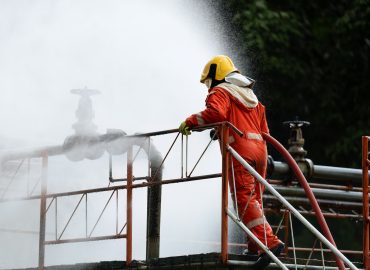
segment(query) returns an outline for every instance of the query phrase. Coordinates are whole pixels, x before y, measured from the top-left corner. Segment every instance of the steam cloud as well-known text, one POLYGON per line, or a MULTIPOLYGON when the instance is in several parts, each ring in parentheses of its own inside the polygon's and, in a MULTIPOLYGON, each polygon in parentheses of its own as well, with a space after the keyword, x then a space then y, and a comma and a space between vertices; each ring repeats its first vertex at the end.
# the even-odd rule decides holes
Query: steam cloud
MULTIPOLYGON (((102 94, 92 98, 95 112, 94 122, 98 128, 97 134, 105 134, 105 129, 114 128, 124 130, 129 134, 175 128, 189 114, 200 110, 204 105, 206 90, 198 81, 202 66, 212 55, 227 53, 223 48, 222 29, 211 6, 197 1, 123 1, 113 0, 19 1, 5 0, 0 2, 0 124, 0 151, 8 154, 36 149, 51 145, 56 146, 55 151, 60 151, 66 137, 73 134, 72 125, 76 120, 77 98, 69 93, 70 89, 89 87, 100 90, 102 94)), ((161 256, 167 256, 219 250, 212 243, 219 240, 219 181, 165 186, 162 195, 162 231, 161 256), (201 239, 197 243, 186 239, 201 239)), ((0 203, 0 268, 4 269, 36 266, 38 257, 38 201, 0 203)), ((101 159, 69 162, 64 155, 49 158, 48 192, 59 192, 98 187, 108 185, 106 153, 101 159)), ((51 246, 46 248, 46 265, 109 260, 123 260, 125 251, 122 239, 117 241, 51 246)), ((37 180, 40 176, 41 161, 34 158, 30 164, 11 161, 2 168, 0 182, 0 197, 5 190, 17 197, 38 191, 37 180), (14 175, 13 185, 7 187, 14 175), (17 175, 12 174, 19 168, 17 175)), ((141 190, 134 193, 134 259, 145 259, 145 236, 146 190, 141 190)), ((154 144, 159 152, 153 151, 150 158, 158 164, 173 138, 155 139, 154 144)), ((218 148, 210 149, 215 153, 204 163, 200 163, 199 170, 217 171, 219 167, 218 148)), ((93 212, 89 212, 89 222, 93 223, 106 199, 106 195, 89 199, 93 212)), ((194 140, 189 161, 195 163, 198 153, 208 139, 208 134, 197 134, 199 140, 194 140)), ((58 223, 65 224, 78 199, 60 202, 57 209, 66 210, 66 214, 59 217, 58 223)), ((178 160, 169 158, 165 165, 164 178, 179 173, 178 160)), ((107 209, 106 219, 97 229, 97 233, 110 230, 114 221, 114 210, 107 209)), ((81 231, 66 231, 65 236, 74 236, 84 230, 82 209, 71 223, 81 231)), ((52 239, 54 234, 53 209, 48 220, 47 238, 52 239)), ((137 168, 145 167, 145 158, 139 156, 137 168)), ((122 164, 118 162, 113 168, 121 174, 122 164)), ((124 206, 124 201, 120 197, 119 204, 124 206)), ((126 147, 120 142, 118 147, 126 147)))

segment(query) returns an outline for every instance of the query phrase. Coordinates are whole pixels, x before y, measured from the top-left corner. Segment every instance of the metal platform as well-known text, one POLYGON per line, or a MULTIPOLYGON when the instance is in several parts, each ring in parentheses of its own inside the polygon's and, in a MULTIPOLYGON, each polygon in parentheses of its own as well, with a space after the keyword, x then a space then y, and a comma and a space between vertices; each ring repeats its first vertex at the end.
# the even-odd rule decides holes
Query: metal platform
MULTIPOLYGON (((231 269, 235 270, 242 269, 253 269, 254 260, 252 260, 257 258, 248 258, 243 255, 229 254, 229 260, 226 265, 222 264, 220 259, 222 255, 219 253, 207 253, 203 254, 197 254, 182 256, 177 256, 154 259, 149 262, 133 260, 130 266, 126 266, 126 261, 105 261, 93 263, 82 263, 70 265, 64 265, 48 266, 44 268, 47 270, 100 270, 149 269, 157 270, 174 269, 201 269, 224 270, 231 269)), ((334 269, 338 269, 334 261, 327 261, 325 266, 320 265, 321 261, 317 261, 317 265, 306 265, 307 259, 299 259, 299 264, 295 265, 289 258, 285 260, 283 256, 281 259, 289 269, 305 269, 310 270, 325 269, 329 270, 334 269)), ((280 269, 275 263, 271 263, 266 269, 280 269)), ((39 268, 27 268, 25 269, 11 269, 14 270, 36 270, 39 268)), ((357 263, 358 268, 362 268, 361 263, 357 263)))

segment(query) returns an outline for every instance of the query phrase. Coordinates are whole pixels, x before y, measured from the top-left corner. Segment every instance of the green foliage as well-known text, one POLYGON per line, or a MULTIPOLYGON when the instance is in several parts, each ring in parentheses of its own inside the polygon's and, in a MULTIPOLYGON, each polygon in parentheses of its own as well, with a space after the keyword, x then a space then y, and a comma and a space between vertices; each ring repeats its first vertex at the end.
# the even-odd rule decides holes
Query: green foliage
POLYGON ((220 6, 226 12, 220 13, 229 15, 230 28, 236 29, 238 53, 254 66, 255 74, 250 74, 258 79, 257 92, 262 93, 261 99, 266 104, 271 133, 281 141, 286 142, 288 131, 282 127, 281 122, 294 119, 298 115, 300 119, 310 121, 312 125, 304 131, 308 155, 317 164, 360 167, 361 154, 361 135, 370 135, 370 74, 369 70, 370 50, 370 0, 346 1, 344 0, 303 2, 291 0, 281 1, 252 0, 254 1, 223 0, 220 6))

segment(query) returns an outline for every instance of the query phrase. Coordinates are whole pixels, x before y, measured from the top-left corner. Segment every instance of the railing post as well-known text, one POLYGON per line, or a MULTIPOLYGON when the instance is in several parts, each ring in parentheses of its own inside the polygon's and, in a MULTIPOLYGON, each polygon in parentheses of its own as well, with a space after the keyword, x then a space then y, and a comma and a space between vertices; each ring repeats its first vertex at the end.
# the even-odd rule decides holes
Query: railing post
POLYGON ((133 156, 133 148, 134 147, 130 146, 127 152, 127 205, 127 229, 126 250, 126 265, 130 265, 132 261, 132 194, 133 172, 133 166, 132 162, 133 156))
POLYGON ((228 203, 228 186, 230 154, 226 147, 228 142, 229 135, 229 131, 226 125, 224 123, 219 130, 219 134, 221 134, 221 142, 222 164, 222 186, 221 219, 221 260, 223 264, 226 264, 228 259, 228 217, 227 213, 228 203))
POLYGON ((46 152, 45 151, 42 155, 42 165, 41 186, 40 212, 39 243, 39 270, 44 270, 45 250, 45 239, 46 217, 46 205, 47 183, 47 178, 48 160, 48 156, 46 152))
POLYGON ((370 268, 369 242, 369 205, 368 207, 369 198, 368 194, 369 190, 368 176, 369 160, 368 137, 363 135, 362 140, 362 166, 363 174, 362 172, 363 178, 362 184, 363 192, 363 261, 365 270, 369 270, 370 268))
POLYGON ((289 211, 287 210, 285 210, 284 215, 284 231, 285 235, 284 236, 284 240, 285 246, 284 251, 286 255, 287 256, 288 256, 289 234, 289 211))
MULTIPOLYGON (((161 197, 162 185, 155 185, 151 187, 148 187, 147 194, 147 230, 146 259, 149 263, 150 259, 159 258, 160 252, 160 231, 161 209, 161 197)), ((150 173, 151 177, 151 181, 155 183, 159 183, 162 178, 162 169, 156 166, 151 163, 151 171, 150 173)))

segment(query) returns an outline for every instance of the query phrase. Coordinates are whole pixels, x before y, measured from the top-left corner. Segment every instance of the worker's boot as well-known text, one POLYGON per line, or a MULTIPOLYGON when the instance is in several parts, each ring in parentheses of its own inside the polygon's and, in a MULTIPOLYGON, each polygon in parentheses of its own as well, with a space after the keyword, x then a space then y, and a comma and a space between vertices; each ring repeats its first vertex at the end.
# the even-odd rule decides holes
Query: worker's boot
MULTIPOLYGON (((266 253, 262 253, 259 257, 255 264, 253 266, 254 269, 257 270, 261 270, 265 268, 269 265, 271 261, 271 257, 266 253)), ((270 251, 276 256, 279 256, 280 254, 283 250, 285 246, 282 242, 277 245, 271 248, 270 247, 270 251)))
POLYGON ((250 261, 258 261, 256 260, 260 257, 258 257, 258 252, 248 251, 250 250, 247 249, 243 250, 242 255, 243 255, 245 260, 250 261))

